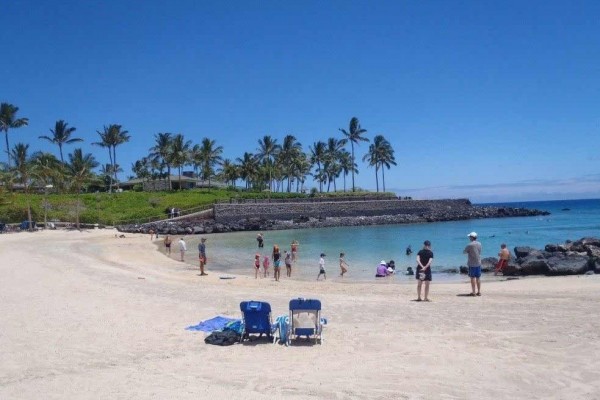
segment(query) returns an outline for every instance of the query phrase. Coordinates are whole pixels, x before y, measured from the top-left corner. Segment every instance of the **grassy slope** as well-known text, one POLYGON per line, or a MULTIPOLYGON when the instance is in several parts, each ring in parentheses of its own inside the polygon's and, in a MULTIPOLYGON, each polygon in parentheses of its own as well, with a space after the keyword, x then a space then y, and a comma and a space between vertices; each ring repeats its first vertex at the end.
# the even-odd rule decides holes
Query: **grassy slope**
MULTIPOLYGON (((163 192, 146 192, 96 193, 82 194, 80 198, 83 204, 83 208, 80 212, 80 222, 85 223, 98 223, 111 225, 128 222, 144 222, 166 218, 166 208, 176 207, 184 211, 210 205, 219 200, 228 200, 232 197, 237 198, 265 198, 270 196, 266 193, 246 192, 222 189, 200 189, 194 190, 163 192)), ((27 196, 22 193, 0 192, 0 222, 11 223, 16 223, 27 219, 27 196)), ((75 222, 75 207, 77 196, 73 194, 49 194, 47 198, 48 204, 48 220, 57 220, 65 222, 75 222)), ((34 220, 42 223, 44 216, 44 194, 30 194, 30 198, 34 220)), ((294 193, 272 193, 270 197, 275 198, 307 197, 294 193)), ((394 194, 357 192, 353 195, 363 196, 368 195, 390 196, 394 194)), ((337 193, 321 194, 321 196, 351 196, 352 193, 337 193)))

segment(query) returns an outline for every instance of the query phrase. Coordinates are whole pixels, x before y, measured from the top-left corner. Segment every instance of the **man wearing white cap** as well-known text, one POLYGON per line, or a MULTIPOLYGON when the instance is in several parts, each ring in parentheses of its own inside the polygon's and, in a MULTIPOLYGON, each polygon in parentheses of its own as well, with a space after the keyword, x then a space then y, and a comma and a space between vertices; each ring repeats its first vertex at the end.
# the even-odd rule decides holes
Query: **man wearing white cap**
POLYGON ((481 296, 481 286, 480 282, 481 272, 481 255, 482 247, 481 243, 477 241, 477 232, 472 232, 468 235, 470 242, 464 249, 463 253, 468 255, 468 259, 467 263, 468 269, 468 276, 469 274, 472 289, 471 296, 481 296))

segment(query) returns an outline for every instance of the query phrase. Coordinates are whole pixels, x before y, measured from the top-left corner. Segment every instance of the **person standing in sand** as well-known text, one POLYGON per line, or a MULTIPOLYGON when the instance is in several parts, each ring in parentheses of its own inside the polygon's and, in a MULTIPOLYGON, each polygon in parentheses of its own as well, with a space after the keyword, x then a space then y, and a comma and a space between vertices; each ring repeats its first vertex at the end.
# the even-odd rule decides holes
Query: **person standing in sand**
POLYGON ((341 277, 343 277, 346 272, 347 274, 348 269, 348 265, 345 260, 345 253, 341 252, 343 253, 340 253, 339 264, 341 273, 340 274, 341 277))
POLYGON ((207 262, 206 251, 206 245, 205 247, 206 238, 202 237, 200 242, 198 246, 199 254, 199 258, 200 276, 204 276, 208 274, 204 272, 204 268, 207 262))
POLYGON ((164 240, 164 242, 165 250, 166 254, 170 255, 171 253, 171 247, 172 241, 169 235, 167 235, 164 240))
POLYGON ((481 285, 480 281, 481 273, 481 257, 482 247, 481 243, 477 241, 477 232, 471 232, 468 236, 470 242, 462 252, 468 256, 467 263, 471 286, 472 291, 469 296, 481 296, 481 285))
POLYGON ((320 254, 319 265, 319 269, 320 269, 319 273, 317 277, 317 282, 322 274, 324 276, 324 280, 326 280, 325 261, 325 259, 324 259, 326 255, 323 253, 320 254))
POLYGON ((150 237, 151 242, 154 238, 154 232, 155 234, 154 230, 150 229, 149 231, 150 237))
POLYGON ((281 259, 280 261, 281 256, 279 247, 276 243, 273 248, 272 256, 274 271, 274 275, 275 281, 279 281, 280 275, 280 265, 281 259))
POLYGON ((265 279, 267 277, 269 273, 268 271, 270 264, 270 260, 268 255, 265 255, 263 259, 263 263, 264 275, 265 279))
POLYGON ((290 253, 291 252, 285 251, 285 255, 284 260, 286 268, 286 275, 289 279, 291 277, 292 267, 292 257, 290 253))
POLYGON ((507 266, 511 256, 510 252, 507 248, 506 244, 502 243, 500 252, 498 253, 499 259, 499 260, 494 271, 494 275, 497 275, 499 273, 503 273, 504 268, 507 266))
POLYGON ((255 279, 257 279, 259 274, 260 266, 260 254, 257 253, 255 256, 254 262, 255 274, 255 279))
POLYGON ((429 287, 432 280, 431 265, 433 261, 433 253, 431 250, 431 242, 425 239, 423 248, 417 254, 417 268, 415 276, 418 282, 417 289, 418 297, 416 301, 424 301, 428 302, 430 301, 428 297, 429 293, 429 287), (424 299, 421 298, 421 291, 424 283, 424 299))
POLYGON ((187 247, 183 237, 181 237, 178 243, 180 252, 180 261, 184 262, 184 255, 187 250, 187 247))

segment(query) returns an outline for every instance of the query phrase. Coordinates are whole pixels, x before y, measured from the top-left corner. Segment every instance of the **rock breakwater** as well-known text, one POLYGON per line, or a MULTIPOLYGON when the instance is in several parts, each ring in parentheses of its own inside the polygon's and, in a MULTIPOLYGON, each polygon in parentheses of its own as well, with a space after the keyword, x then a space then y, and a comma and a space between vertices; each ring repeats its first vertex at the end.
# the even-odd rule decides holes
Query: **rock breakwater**
POLYGON ((175 221, 165 221, 142 224, 134 224, 118 226, 119 231, 128 232, 147 233, 151 230, 160 234, 204 234, 241 231, 258 231, 346 226, 358 226, 452 221, 487 218, 497 218, 548 215, 548 212, 521 208, 482 206, 473 206, 468 199, 451 200, 393 200, 303 203, 215 204, 214 218, 191 217, 179 219, 175 221))

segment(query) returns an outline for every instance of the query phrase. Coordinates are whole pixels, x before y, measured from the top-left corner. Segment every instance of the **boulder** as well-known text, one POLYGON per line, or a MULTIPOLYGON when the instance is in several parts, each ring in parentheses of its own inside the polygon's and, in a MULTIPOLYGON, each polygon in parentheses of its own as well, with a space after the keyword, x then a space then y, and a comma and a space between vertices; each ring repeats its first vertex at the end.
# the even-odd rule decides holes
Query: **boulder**
POLYGON ((538 251, 537 251, 525 257, 518 260, 522 275, 527 275, 548 274, 549 268, 546 258, 538 251))
POLYGON ((483 272, 493 272, 499 260, 495 257, 486 257, 481 260, 482 273, 483 272))
POLYGON ((584 274, 588 269, 588 257, 574 252, 570 252, 566 253, 556 253, 551 257, 546 260, 548 267, 548 273, 551 275, 565 275, 584 274))
MULTIPOLYGON (((561 245, 551 244, 547 244, 545 247, 545 251, 548 252, 554 252, 561 251, 561 245)), ((566 251, 566 248, 565 249, 566 251)))
POLYGON ((459 269, 460 273, 463 274, 468 274, 468 267, 464 266, 460 266, 459 269))
POLYGON ((600 259, 600 247, 590 246, 584 245, 587 251, 587 255, 590 257, 597 258, 595 259, 600 259))
POLYGON ((600 240, 599 238, 591 237, 587 237, 579 240, 580 243, 585 246, 589 246, 600 247, 600 240))
POLYGON ((532 251, 539 251, 531 247, 525 246, 518 246, 514 248, 515 257, 520 258, 524 258, 528 256, 532 251))
POLYGON ((523 275, 521 266, 519 264, 512 262, 509 261, 508 266, 504 267, 503 272, 502 271, 503 276, 514 276, 523 275))

